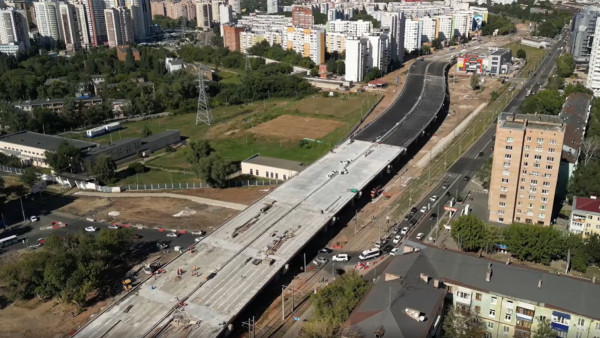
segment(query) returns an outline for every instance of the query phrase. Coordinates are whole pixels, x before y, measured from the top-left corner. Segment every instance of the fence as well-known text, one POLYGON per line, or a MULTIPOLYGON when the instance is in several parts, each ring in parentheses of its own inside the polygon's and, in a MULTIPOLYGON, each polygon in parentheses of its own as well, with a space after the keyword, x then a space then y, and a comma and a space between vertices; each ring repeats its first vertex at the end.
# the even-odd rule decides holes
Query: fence
POLYGON ((16 168, 8 166, 0 165, 0 171, 4 172, 18 175, 22 175, 24 173, 24 169, 16 168))
MULTIPOLYGON (((174 182, 172 183, 137 184, 122 185, 121 188, 125 191, 136 191, 159 190, 180 190, 195 189, 212 188, 211 186, 205 183, 197 182, 174 182)), ((228 181, 226 185, 227 188, 235 187, 256 186, 273 186, 284 182, 280 180, 238 180, 236 181, 228 181)))

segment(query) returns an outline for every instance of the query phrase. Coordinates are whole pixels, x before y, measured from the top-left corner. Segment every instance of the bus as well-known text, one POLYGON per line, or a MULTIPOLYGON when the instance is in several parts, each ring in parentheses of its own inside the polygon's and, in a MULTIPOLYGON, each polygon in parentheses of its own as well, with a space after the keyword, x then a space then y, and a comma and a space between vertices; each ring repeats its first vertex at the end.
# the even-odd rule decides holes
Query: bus
POLYGON ((377 257, 381 255, 381 253, 380 249, 376 248, 372 248, 364 251, 359 255, 359 259, 362 260, 366 260, 377 257))
POLYGON ((0 239, 0 248, 6 247, 15 243, 18 242, 17 236, 15 235, 13 235, 8 237, 0 239))

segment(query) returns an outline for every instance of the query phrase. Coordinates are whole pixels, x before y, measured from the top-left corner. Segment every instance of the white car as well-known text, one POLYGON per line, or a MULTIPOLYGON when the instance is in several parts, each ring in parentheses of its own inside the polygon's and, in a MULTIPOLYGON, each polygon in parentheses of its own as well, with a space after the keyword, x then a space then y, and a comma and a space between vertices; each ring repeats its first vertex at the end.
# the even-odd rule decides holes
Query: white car
POLYGON ((401 235, 396 235, 393 240, 394 245, 395 244, 397 244, 401 241, 402 237, 401 235))
POLYGON ((399 248, 394 248, 390 251, 390 255, 393 256, 400 255, 401 253, 399 248))
POLYGON ((40 219, 36 216, 31 216, 30 219, 31 222, 38 222, 39 220, 40 219))
POLYGON ((119 226, 112 224, 107 227, 110 229, 119 229, 119 226))
POLYGON ((190 233, 193 235, 197 235, 201 236, 205 235, 205 232, 201 230, 197 231, 194 231, 190 233))
POLYGON ((375 246, 376 248, 380 248, 384 246, 387 242, 387 239, 382 239, 380 240, 376 242, 375 241, 375 246))
POLYGON ((409 229, 408 227, 403 227, 400 233, 402 235, 406 235, 408 233, 409 229))
POLYGON ((421 213, 425 213, 428 209, 428 208, 427 206, 423 206, 420 210, 421 213))
POLYGON ((429 200, 433 202, 435 202, 438 198, 438 196, 436 195, 434 195, 430 197, 429 200))
POLYGON ((84 230, 88 232, 93 232, 97 231, 97 228, 93 226, 87 226, 89 227, 85 227, 84 230))
POLYGON ((349 256, 346 254, 337 254, 332 257, 332 261, 339 262, 345 262, 349 260, 349 256))
POLYGON ((178 234, 173 232, 171 232, 166 235, 166 236, 171 238, 175 238, 178 237, 178 234))
POLYGON ((424 233, 419 233, 416 235, 416 239, 418 240, 422 240, 424 236, 424 233))
POLYGON ((205 238, 206 237, 202 236, 201 237, 197 237, 193 240, 196 242, 199 242, 205 238))

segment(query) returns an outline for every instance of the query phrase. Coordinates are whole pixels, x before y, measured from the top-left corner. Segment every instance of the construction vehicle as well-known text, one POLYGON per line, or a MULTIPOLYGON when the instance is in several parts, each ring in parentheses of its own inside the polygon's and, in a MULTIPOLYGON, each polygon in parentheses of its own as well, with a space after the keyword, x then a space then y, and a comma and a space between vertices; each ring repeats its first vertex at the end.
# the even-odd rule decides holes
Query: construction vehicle
POLYGON ((133 288, 132 284, 132 280, 130 279, 124 279, 126 280, 122 280, 122 286, 124 291, 128 291, 132 289, 133 288))

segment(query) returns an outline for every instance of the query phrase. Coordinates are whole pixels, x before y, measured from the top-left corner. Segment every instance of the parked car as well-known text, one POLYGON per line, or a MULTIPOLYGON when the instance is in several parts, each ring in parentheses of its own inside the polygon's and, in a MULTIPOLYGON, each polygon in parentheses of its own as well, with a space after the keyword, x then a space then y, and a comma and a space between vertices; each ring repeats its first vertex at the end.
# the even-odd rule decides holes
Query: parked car
POLYGON ((37 241, 39 244, 44 244, 46 239, 45 237, 40 237, 42 238, 38 238, 37 241))
POLYGON ((31 216, 30 219, 31 222, 38 222, 39 220, 40 219, 36 216, 31 216))
POLYGON ((424 236, 424 233, 419 233, 416 235, 416 239, 418 240, 422 240, 424 236))
POLYGON ((436 195, 434 195, 430 197, 429 200, 433 202, 435 202, 438 198, 438 196, 436 195))
POLYGON ((316 265, 325 264, 328 262, 328 259, 323 257, 318 257, 312 262, 316 265))
POLYGON ((424 206, 420 209, 420 212, 423 213, 427 212, 428 208, 426 205, 424 206))
POLYGON ((399 249, 400 248, 394 248, 390 251, 390 255, 394 256, 402 254, 401 253, 399 249))
POLYGON ((380 248, 382 247, 388 242, 387 239, 380 239, 379 241, 375 242, 375 246, 376 248, 380 248))
POLYGON ((449 185, 448 183, 445 183, 442 185, 442 189, 448 189, 449 185))
POLYGON ((416 207, 412 207, 410 213, 412 214, 416 214, 414 213, 418 212, 418 209, 416 207))
POLYGON ((119 226, 112 224, 108 226, 108 229, 119 229, 119 226))
POLYGON ((407 214, 404 218, 404 221, 408 222, 409 221, 412 219, 412 215, 411 214, 407 214))
POLYGON ((470 177, 468 176, 464 176, 463 179, 463 181, 469 181, 470 179, 470 177))
POLYGON ((204 236, 199 236, 201 237, 197 237, 193 240, 196 242, 199 242, 205 238, 204 236))
POLYGON ((173 238, 175 238, 179 236, 179 234, 174 232, 171 232, 167 233, 166 237, 173 238))
POLYGON ((383 253, 390 253, 393 249, 394 248, 390 245, 387 245, 382 249, 383 253))
POLYGON ((317 251, 320 253, 331 253, 332 251, 331 249, 324 247, 326 248, 323 248, 317 251))
POLYGON ((193 235, 204 236, 206 232, 201 230, 197 231, 194 231, 190 233, 193 235))
POLYGON ((401 241, 402 237, 402 235, 396 235, 393 240, 393 244, 397 244, 401 241))
POLYGON ((97 231, 97 228, 93 226, 88 226, 87 228, 86 226, 84 230, 88 232, 93 232, 97 231))
POLYGON ((432 213, 429 218, 431 219, 429 220, 432 220, 436 218, 437 218, 437 213, 432 213))
POLYGON ((418 220, 417 219, 413 219, 408 223, 412 226, 415 226, 418 222, 418 220))
POLYGON ((332 257, 332 261, 339 262, 345 262, 349 260, 349 258, 348 254, 337 254, 332 257))
POLYGON ((405 227, 401 230, 400 234, 404 236, 405 235, 407 234, 410 229, 409 227, 405 227))

